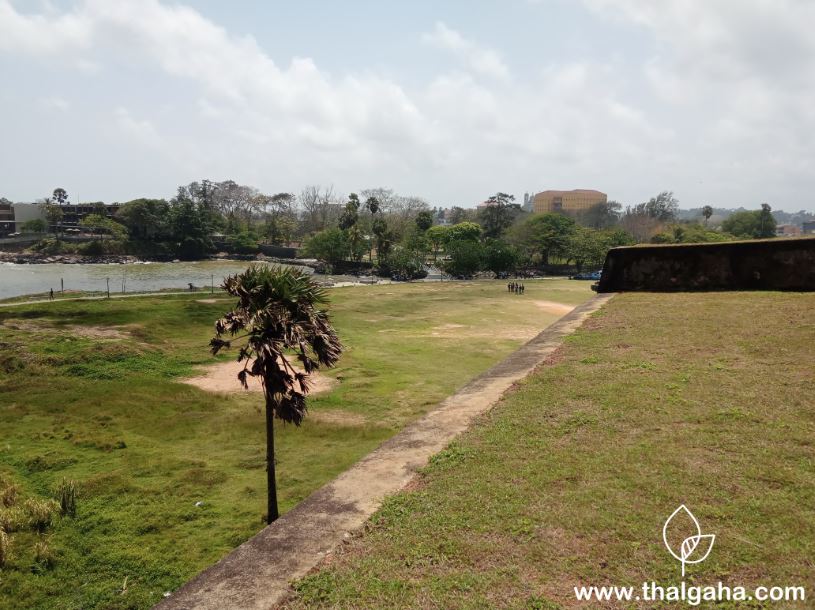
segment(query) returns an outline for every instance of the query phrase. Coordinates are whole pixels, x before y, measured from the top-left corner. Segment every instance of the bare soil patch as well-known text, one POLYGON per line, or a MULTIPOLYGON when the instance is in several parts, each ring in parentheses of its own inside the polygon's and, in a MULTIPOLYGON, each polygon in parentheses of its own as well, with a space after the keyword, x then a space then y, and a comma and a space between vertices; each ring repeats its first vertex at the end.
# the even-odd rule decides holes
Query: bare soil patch
POLYGON ((309 409, 308 416, 310 420, 337 426, 360 427, 365 425, 369 422, 364 415, 344 410, 335 409, 329 410, 313 410, 309 409))
POLYGON ((537 300, 533 302, 542 310, 548 313, 559 315, 565 315, 571 312, 576 306, 545 300, 537 300))
MULTIPOLYGON (((262 392, 262 386, 259 378, 250 376, 247 378, 249 389, 244 389, 236 376, 244 368, 244 363, 235 361, 228 361, 215 363, 201 368, 201 374, 194 377, 183 379, 183 382, 209 392, 231 393, 250 392, 262 392)), ((311 375, 311 395, 328 391, 335 387, 339 383, 336 379, 318 372, 311 375)))
POLYGON ((59 326, 55 325, 49 320, 34 322, 18 319, 10 319, 3 322, 2 326, 15 330, 31 333, 62 334, 68 334, 84 338, 104 340, 124 340, 133 338, 131 332, 125 327, 115 327, 80 325, 69 325, 59 326))

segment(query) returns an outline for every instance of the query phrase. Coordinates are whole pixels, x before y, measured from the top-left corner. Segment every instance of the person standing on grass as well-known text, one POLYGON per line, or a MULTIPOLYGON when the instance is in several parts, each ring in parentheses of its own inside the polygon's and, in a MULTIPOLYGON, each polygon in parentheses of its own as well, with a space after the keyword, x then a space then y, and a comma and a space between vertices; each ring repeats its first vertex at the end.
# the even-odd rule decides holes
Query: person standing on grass
POLYGON ((52 287, 50 290, 49 299, 53 301, 54 299, 54 291, 52 287))

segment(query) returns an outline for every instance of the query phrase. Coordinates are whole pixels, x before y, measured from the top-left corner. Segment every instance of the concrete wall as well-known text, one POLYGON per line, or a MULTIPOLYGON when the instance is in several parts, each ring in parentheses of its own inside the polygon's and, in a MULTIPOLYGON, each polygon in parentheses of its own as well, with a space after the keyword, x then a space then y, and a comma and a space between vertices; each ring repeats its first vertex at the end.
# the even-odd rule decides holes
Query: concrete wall
POLYGON ((46 221, 45 210, 47 207, 41 204, 25 203, 15 203, 12 207, 14 211, 14 217, 18 231, 22 230, 22 225, 26 222, 39 219, 46 221))
POLYGON ((815 291, 815 238, 801 238, 707 244, 646 246, 615 248, 608 252, 598 290, 600 292, 637 291, 767 290, 815 291))

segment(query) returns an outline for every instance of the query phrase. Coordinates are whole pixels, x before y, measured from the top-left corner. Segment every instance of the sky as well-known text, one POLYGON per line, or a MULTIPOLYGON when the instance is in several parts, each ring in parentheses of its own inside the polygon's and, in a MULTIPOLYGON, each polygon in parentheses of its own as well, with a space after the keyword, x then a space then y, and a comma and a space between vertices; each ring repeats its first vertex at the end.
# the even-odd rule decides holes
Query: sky
POLYGON ((815 0, 414 0, 407 2, 364 0, 279 2, 275 0, 0 0, 0 195, 15 201, 34 201, 63 186, 74 201, 125 201, 139 197, 172 197, 177 186, 197 179, 232 180, 270 192, 296 192, 308 185, 332 186, 342 194, 380 186, 426 199, 431 205, 472 207, 499 190, 522 197, 546 189, 594 188, 625 204, 636 204, 671 189, 684 209, 704 205, 756 208, 763 202, 787 211, 815 209, 815 0))

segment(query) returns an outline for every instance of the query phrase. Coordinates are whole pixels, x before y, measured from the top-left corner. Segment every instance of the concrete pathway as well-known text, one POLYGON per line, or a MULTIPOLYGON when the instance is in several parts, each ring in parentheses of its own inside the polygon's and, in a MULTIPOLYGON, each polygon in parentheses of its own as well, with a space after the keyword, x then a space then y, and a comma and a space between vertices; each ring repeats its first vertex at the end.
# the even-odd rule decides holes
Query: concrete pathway
POLYGON ((334 480, 315 492, 293 509, 157 605, 158 610, 256 610, 274 608, 289 594, 291 581, 302 578, 313 568, 352 531, 359 529, 380 506, 384 498, 401 490, 428 461, 430 457, 443 449, 457 436, 466 430, 476 417, 490 409, 512 385, 529 374, 561 345, 563 338, 576 330, 588 316, 611 299, 613 295, 598 295, 551 325, 509 357, 472 381, 425 416, 399 433, 334 480))

